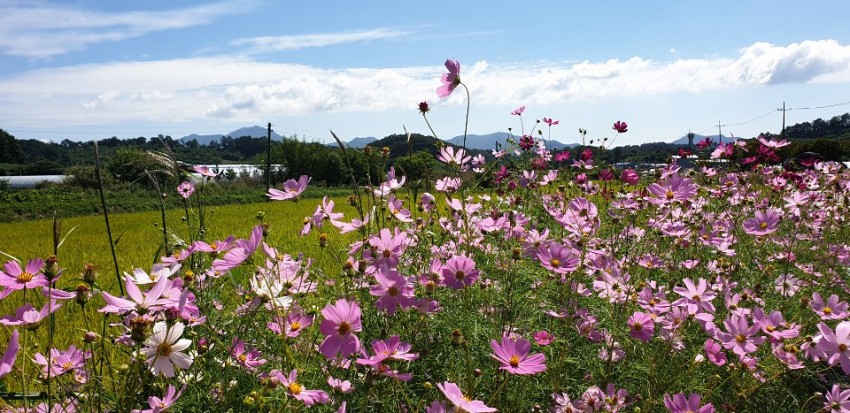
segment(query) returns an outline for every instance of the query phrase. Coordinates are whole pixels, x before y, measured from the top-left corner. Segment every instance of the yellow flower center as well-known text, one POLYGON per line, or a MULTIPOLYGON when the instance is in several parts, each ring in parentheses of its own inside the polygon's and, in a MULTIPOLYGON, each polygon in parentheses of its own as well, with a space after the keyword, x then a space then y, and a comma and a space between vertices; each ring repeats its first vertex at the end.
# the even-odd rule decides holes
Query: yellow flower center
POLYGON ((294 321, 290 323, 290 329, 293 331, 298 331, 301 327, 301 326, 300 322, 296 321, 294 321))
POLYGON ((520 359, 519 358, 517 355, 514 355, 510 358, 509 363, 512 367, 517 368, 519 364, 520 359))
POLYGON ((247 359, 247 358, 246 354, 243 353, 238 356, 237 359, 240 363, 246 363, 247 359))
POLYGON ((34 275, 28 272, 24 271, 25 272, 20 273, 17 278, 17 281, 21 283, 25 283, 29 282, 33 279, 34 275))
POLYGON ((167 342, 163 342, 158 345, 156 349, 157 353, 157 355, 165 357, 169 357, 173 350, 172 351, 172 346, 171 344, 167 342))
POLYGON ((826 306, 822 309, 823 313, 828 315, 832 313, 832 311, 830 307, 826 306))
POLYGON ((742 343, 746 341, 746 337, 742 334, 739 334, 735 336, 735 338, 738 343, 742 343))
POLYGON ((561 264, 559 259, 556 259, 554 258, 550 260, 550 265, 553 267, 560 267, 561 264))
POLYGON ((666 193, 666 197, 669 201, 670 200, 674 198, 674 192, 672 190, 668 190, 666 193))
POLYGON ((288 389, 293 395, 297 395, 301 393, 302 391, 302 387, 299 383, 295 382, 293 382, 289 384, 288 389))
POLYGON ((763 230, 767 228, 768 224, 766 222, 762 222, 761 224, 760 222, 759 228, 763 230))

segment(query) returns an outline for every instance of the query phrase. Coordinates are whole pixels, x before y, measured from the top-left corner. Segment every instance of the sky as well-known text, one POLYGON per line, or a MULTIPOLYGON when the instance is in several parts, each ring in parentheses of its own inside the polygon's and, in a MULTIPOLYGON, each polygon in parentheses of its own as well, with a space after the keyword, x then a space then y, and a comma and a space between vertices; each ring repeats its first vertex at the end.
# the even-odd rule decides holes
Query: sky
POLYGON ((544 136, 566 143, 579 142, 578 128, 587 129, 587 139, 614 138, 613 122, 626 121, 630 130, 616 138, 615 146, 674 140, 688 133, 733 135, 744 138, 781 130, 784 101, 786 125, 850 112, 850 31, 845 28, 850 5, 846 0, 584 1, 296 1, 246 0, 224 1, 74 1, 0 0, 0 127, 20 139, 85 141, 113 137, 125 138, 227 133, 241 127, 271 123, 276 133, 309 141, 332 142, 331 129, 344 140, 360 137, 381 137, 402 132, 431 133, 417 106, 421 101, 430 103, 428 118, 438 138, 497 132, 530 133, 543 116, 560 122, 552 127, 543 124, 544 136), (461 63, 460 76, 470 95, 460 88, 443 100, 435 94, 449 57, 461 63), (521 117, 510 114, 521 105, 526 108, 521 117))

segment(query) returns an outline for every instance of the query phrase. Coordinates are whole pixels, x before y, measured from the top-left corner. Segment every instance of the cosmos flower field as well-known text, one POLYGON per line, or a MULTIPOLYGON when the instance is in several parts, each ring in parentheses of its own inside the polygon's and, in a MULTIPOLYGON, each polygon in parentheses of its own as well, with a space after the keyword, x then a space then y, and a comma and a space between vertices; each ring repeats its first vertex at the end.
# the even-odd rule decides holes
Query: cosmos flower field
MULTIPOLYGON (((187 182, 172 191, 187 200, 187 227, 174 229, 177 248, 154 264, 128 268, 117 288, 101 289, 94 268, 83 269, 74 285, 59 276, 65 269, 48 256, 6 261, 0 274, 3 300, 19 299, 22 304, 0 319, 8 336, 0 363, 5 411, 101 412, 224 411, 413 412, 850 412, 850 224, 850 173, 837 163, 814 161, 782 166, 774 151, 790 143, 765 138, 721 144, 699 143, 693 169, 672 163, 648 174, 595 161, 594 151, 550 152, 542 138, 523 134, 513 146, 494 152, 491 159, 470 156, 464 148, 443 147, 437 157, 450 172, 438 180, 431 192, 413 194, 404 172, 388 166, 379 183, 354 188, 348 200, 323 199, 308 217, 266 217, 304 222, 296 237, 318 246, 332 265, 323 269, 300 250, 285 251, 266 242, 267 225, 231 229, 249 236, 206 239, 188 209, 203 192, 187 182), (68 332, 51 322, 53 314, 80 311, 81 305, 98 308, 85 331, 68 332), (70 336, 75 345, 54 347, 54 335, 70 336)), ((311 178, 303 175, 268 193, 273 202, 311 202, 300 198, 311 178)), ((450 59, 437 96, 443 99, 462 87, 459 63, 450 59)), ((616 121, 613 134, 628 133, 627 122, 616 121)), ((426 102, 419 107, 426 120, 430 113, 426 102)))

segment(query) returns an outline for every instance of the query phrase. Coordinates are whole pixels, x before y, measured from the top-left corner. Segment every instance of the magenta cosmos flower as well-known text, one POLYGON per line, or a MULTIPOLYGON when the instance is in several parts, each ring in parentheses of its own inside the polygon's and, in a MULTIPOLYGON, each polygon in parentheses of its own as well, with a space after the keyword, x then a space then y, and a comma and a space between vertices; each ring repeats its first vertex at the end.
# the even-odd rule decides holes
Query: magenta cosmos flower
POLYGON ((447 286, 456 289, 461 289, 474 283, 480 274, 479 270, 475 269, 475 261, 464 255, 456 255, 447 260, 441 271, 443 278, 443 283, 447 286))
POLYGON ((481 400, 472 400, 466 397, 455 383, 445 382, 441 384, 437 384, 438 387, 449 401, 461 411, 468 413, 483 413, 496 412, 497 409, 486 406, 481 400))
POLYGON ((290 179, 283 183, 283 191, 272 188, 269 189, 267 195, 271 200, 285 200, 297 198, 306 188, 311 179, 308 175, 301 175, 298 180, 290 179))
POLYGON ((15 310, 15 316, 3 316, 0 320, 0 324, 11 326, 22 326, 27 329, 34 330, 40 326, 40 322, 48 315, 54 312, 60 308, 62 304, 56 304, 55 300, 49 300, 42 308, 40 311, 35 309, 31 304, 27 303, 15 310))
POLYGON ((459 74, 460 72, 460 65, 458 61, 453 59, 447 59, 445 63, 448 73, 443 74, 441 80, 443 84, 436 90, 438 97, 443 98, 448 97, 461 82, 459 74))
POLYGON ((620 121, 616 121, 613 126, 613 129, 617 131, 619 133, 626 133, 628 130, 628 126, 626 122, 620 121))
POLYGON ((722 341, 723 347, 742 357, 756 351, 758 346, 766 340, 765 336, 755 335, 761 330, 758 324, 749 325, 748 317, 744 316, 733 315, 728 319, 724 320, 724 325, 727 331, 725 332, 719 330, 716 334, 718 339, 722 341))
POLYGON ((825 302, 819 293, 816 292, 812 294, 811 309, 823 320, 840 320, 846 318, 850 313, 848 310, 848 303, 840 300, 840 299, 836 294, 832 294, 825 302))
POLYGON ((708 284, 706 280, 701 277, 696 284, 689 278, 682 279, 686 287, 676 287, 672 290, 683 297, 672 303, 676 306, 683 306, 687 308, 689 314, 695 314, 703 310, 710 313, 714 313, 715 308, 711 302, 715 297, 714 292, 708 289, 708 284))
POLYGON ((825 394, 824 412, 850 412, 850 388, 842 391, 839 384, 835 383, 832 388, 831 391, 825 394))
POLYGON ((232 341, 230 354, 237 362, 240 365, 250 372, 254 372, 258 366, 264 365, 267 361, 261 358, 262 354, 259 350, 255 349, 246 350, 245 342, 235 336, 232 341))
POLYGON ((338 353, 343 357, 347 357, 358 352, 360 347, 359 339, 352 333, 362 331, 361 316, 361 310, 357 303, 353 301, 350 302, 344 299, 338 299, 334 305, 328 304, 321 312, 324 318, 320 326, 320 331, 326 336, 319 348, 320 352, 328 359, 333 359, 338 353))
POLYGON ((521 337, 514 339, 507 336, 503 336, 500 343, 495 340, 491 340, 491 347, 494 353, 491 353, 491 357, 502 363, 501 369, 513 374, 522 375, 533 375, 545 371, 545 355, 540 353, 531 355, 529 353, 531 346, 530 342, 521 337))
POLYGON ((155 396, 149 397, 148 402, 151 409, 139 410, 133 410, 132 413, 159 413, 164 411, 175 403, 179 398, 186 387, 185 383, 178 392, 173 385, 169 385, 165 393, 162 398, 155 396))
POLYGON ((620 178, 626 184, 634 186, 638 184, 640 178, 637 172, 632 169, 626 169, 622 171, 620 178))
POLYGON ((385 267, 375 272, 374 277, 378 284, 371 286, 370 293, 371 295, 380 297, 375 304, 378 309, 386 312, 391 315, 395 313, 398 307, 405 309, 415 305, 414 292, 414 287, 412 282, 408 278, 403 276, 397 270, 385 267))
POLYGON ((2 271, 0 271, 0 285, 11 290, 31 289, 39 287, 46 287, 50 283, 41 271, 44 265, 44 261, 40 259, 34 259, 29 261, 23 270, 17 261, 10 261, 5 264, 2 271))
POLYGON ((670 413, 714 413, 715 409, 711 403, 700 406, 701 396, 696 393, 692 393, 687 397, 681 393, 677 393, 672 398, 668 395, 664 395, 664 404, 670 413))
POLYGON ((754 217, 744 221, 743 225, 745 232, 750 235, 762 236, 770 234, 777 230, 781 217, 781 212, 777 209, 773 208, 769 208, 763 211, 761 210, 756 211, 754 217))
POLYGON ((372 342, 372 347, 374 355, 367 358, 360 358, 356 360, 356 364, 366 365, 375 367, 387 361, 411 361, 415 360, 420 356, 416 353, 410 353, 412 347, 409 343, 401 342, 399 336, 393 336, 385 340, 377 340, 372 342))

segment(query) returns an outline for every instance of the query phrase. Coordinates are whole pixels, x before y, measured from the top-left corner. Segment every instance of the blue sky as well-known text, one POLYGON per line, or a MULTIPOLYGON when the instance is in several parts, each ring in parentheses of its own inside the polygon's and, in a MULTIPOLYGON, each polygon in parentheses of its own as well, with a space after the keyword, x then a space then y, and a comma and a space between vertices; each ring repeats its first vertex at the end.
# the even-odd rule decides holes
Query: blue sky
POLYGON ((441 100, 435 94, 447 57, 461 62, 461 78, 471 91, 470 133, 530 130, 536 119, 547 117, 561 121, 551 130, 552 138, 576 143, 579 127, 588 130, 588 138, 613 137, 611 126, 617 120, 629 122, 629 132, 618 138, 618 145, 672 140, 689 132, 713 134, 721 122, 724 134, 746 137, 780 129, 782 101, 789 107, 786 124, 835 116, 850 111, 850 32, 845 28, 850 5, 847 1, 550 1, 546 2, 486 1, 365 1, 361 2, 313 1, 64 1, 0 0, 0 126, 20 139, 81 140, 146 136, 226 133, 243 126, 272 124, 277 133, 330 142, 330 129, 345 139, 409 132, 429 133, 416 105, 425 99, 433 107, 428 117, 439 137, 447 139, 463 132, 466 98, 460 92, 441 100), (510 114, 518 106, 527 106, 522 120, 510 114))

